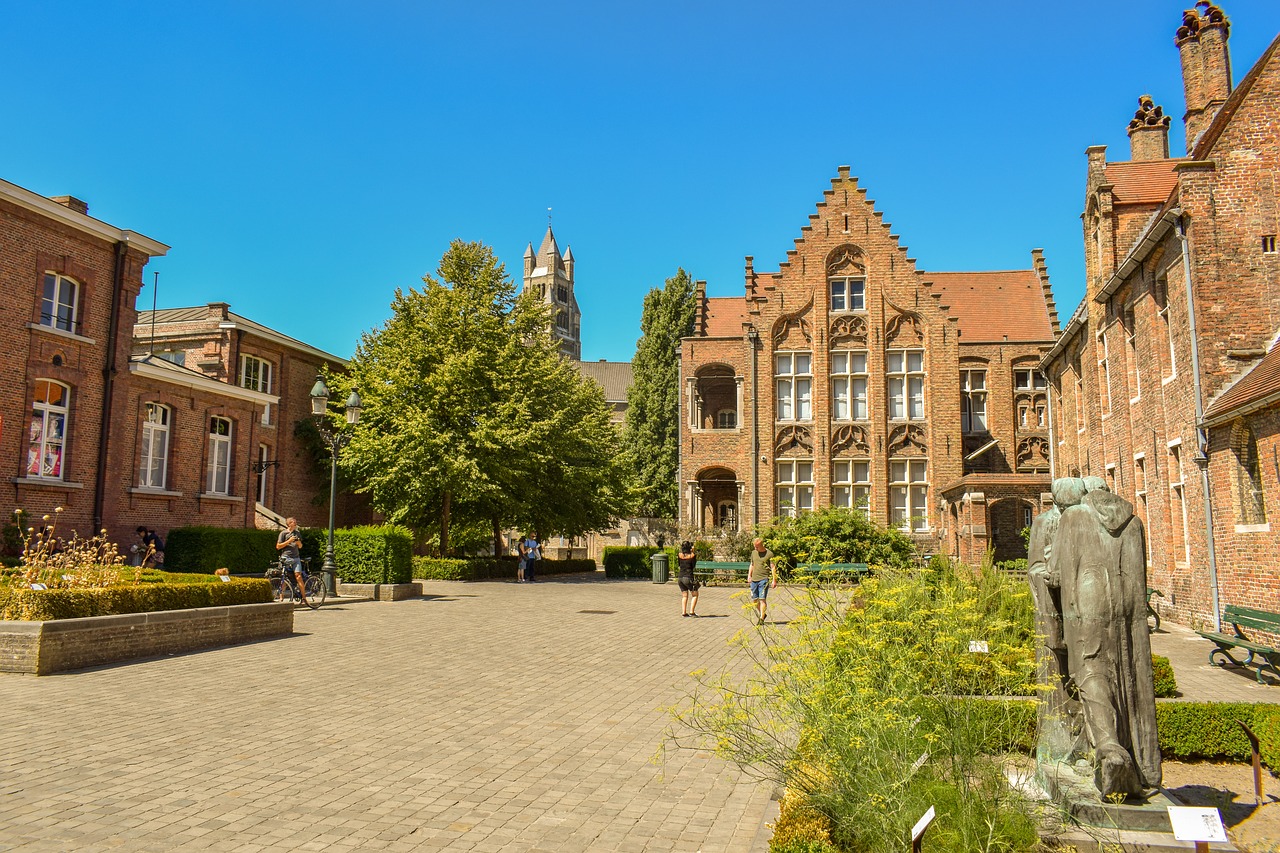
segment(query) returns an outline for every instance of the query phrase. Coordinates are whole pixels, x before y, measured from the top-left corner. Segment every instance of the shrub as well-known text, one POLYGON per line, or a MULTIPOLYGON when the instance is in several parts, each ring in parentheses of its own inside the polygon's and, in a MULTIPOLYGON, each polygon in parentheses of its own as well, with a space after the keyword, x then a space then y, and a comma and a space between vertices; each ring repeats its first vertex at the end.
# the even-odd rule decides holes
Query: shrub
POLYGON ((880 527, 859 510, 833 507, 819 511, 799 513, 796 517, 780 517, 760 529, 758 534, 775 554, 791 565, 799 563, 865 563, 870 565, 903 568, 910 566, 915 558, 915 551, 910 539, 899 531, 880 527))
POLYGON ((1171 698, 1177 696, 1178 690, 1172 666, 1168 658, 1152 654, 1152 665, 1154 678, 1155 696, 1159 698, 1171 698))
POLYGON ((412 561, 412 573, 414 578, 419 579, 450 580, 474 580, 474 561, 465 559, 443 558, 424 556, 413 556, 412 561))
POLYGON ((27 621, 43 621, 82 617, 270 602, 273 598, 270 583, 264 579, 238 579, 227 582, 153 583, 102 588, 33 590, 18 588, 0 588, 0 618, 27 621))
POLYGON ((697 540, 693 542, 694 548, 694 553, 698 560, 706 561, 710 561, 714 560, 714 549, 713 544, 705 540, 697 540))
POLYGON ((166 543, 165 568, 175 572, 200 572, 211 573, 222 566, 237 574, 262 574, 270 562, 277 560, 276 551, 277 532, 250 528, 226 528, 203 526, 170 529, 166 543))
POLYGON ((604 549, 602 557, 606 578, 613 579, 652 579, 652 570, 651 555, 661 550, 667 552, 669 573, 674 574, 676 567, 676 547, 659 549, 653 546, 609 546, 604 549))
MULTIPOLYGON (((505 557, 501 558, 445 559, 432 557, 414 556, 413 561, 413 578, 444 580, 463 580, 467 581, 501 579, 513 579, 517 577, 517 562, 515 558, 505 557)), ((596 571, 596 562, 590 559, 570 559, 566 560, 539 560, 536 572, 540 575, 592 572, 596 571)))
POLYGON ((345 528, 335 531, 334 550, 339 575, 345 583, 367 583, 386 584, 411 582, 413 576, 412 535, 407 529, 392 525, 345 528))

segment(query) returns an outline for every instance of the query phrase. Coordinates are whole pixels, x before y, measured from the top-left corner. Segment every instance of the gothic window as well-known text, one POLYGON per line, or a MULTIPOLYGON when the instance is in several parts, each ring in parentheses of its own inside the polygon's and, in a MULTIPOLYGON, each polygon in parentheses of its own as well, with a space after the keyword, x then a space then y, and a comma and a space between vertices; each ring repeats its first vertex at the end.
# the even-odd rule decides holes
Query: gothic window
POLYGON ((798 512, 813 510, 813 460, 784 460, 777 463, 777 497, 779 514, 794 517, 798 512))
POLYGON ((27 477, 48 479, 64 479, 64 448, 68 425, 70 389, 66 386, 50 380, 36 380, 29 434, 28 459, 26 469, 27 477))
POLYGON ((910 350, 889 350, 887 354, 887 363, 886 370, 888 385, 889 407, 889 417, 893 420, 916 420, 924 418, 924 350, 912 349, 910 350))
POLYGON ((837 420, 864 420, 868 419, 867 394, 868 386, 867 363, 867 353, 863 351, 835 351, 831 356, 833 418, 837 420))
POLYGON ((775 354, 775 370, 777 413, 777 420, 811 420, 812 380, 811 352, 786 352, 775 354))
POLYGON ((139 479, 139 488, 165 489, 166 482, 170 427, 170 408, 158 403, 150 402, 145 404, 141 440, 141 453, 139 479))

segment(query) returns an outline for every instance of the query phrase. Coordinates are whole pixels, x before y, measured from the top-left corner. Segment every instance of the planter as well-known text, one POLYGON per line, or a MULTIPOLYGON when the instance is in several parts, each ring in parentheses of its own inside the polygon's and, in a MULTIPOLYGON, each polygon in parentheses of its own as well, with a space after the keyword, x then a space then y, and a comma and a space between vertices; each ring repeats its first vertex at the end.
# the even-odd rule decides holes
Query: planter
POLYGON ((21 621, 0 621, 0 671, 41 675, 113 663, 289 635, 293 632, 294 609, 292 603, 263 603, 35 622, 21 621))

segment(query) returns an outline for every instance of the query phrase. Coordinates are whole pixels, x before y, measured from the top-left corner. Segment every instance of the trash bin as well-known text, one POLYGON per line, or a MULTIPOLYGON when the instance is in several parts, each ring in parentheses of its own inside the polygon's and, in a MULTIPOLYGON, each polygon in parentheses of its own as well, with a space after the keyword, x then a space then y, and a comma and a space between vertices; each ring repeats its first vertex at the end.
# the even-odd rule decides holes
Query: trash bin
POLYGON ((664 551, 657 551, 651 555, 653 584, 665 584, 668 580, 668 554, 664 551))

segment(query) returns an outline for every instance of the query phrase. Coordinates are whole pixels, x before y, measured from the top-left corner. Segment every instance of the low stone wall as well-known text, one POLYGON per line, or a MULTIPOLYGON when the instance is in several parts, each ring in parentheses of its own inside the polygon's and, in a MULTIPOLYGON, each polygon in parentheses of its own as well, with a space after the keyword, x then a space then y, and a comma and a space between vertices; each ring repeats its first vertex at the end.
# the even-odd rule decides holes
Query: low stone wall
POLYGON ((0 621, 0 671, 41 675, 136 659, 290 635, 293 631, 294 606, 288 602, 241 605, 69 619, 40 622, 0 621))
POLYGON ((412 598, 421 597, 423 593, 423 585, 419 582, 395 584, 369 584, 339 583, 337 592, 339 596, 354 597, 385 601, 397 601, 412 598))

